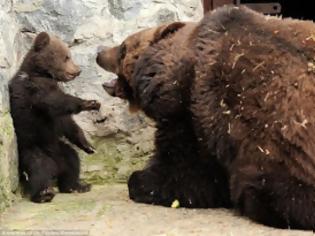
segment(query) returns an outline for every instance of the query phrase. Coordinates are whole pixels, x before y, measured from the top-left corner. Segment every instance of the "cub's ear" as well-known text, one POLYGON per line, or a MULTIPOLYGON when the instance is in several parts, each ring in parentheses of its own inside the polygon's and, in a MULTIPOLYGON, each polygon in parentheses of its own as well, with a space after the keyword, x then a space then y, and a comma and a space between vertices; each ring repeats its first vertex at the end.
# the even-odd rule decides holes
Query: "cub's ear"
POLYGON ((34 47, 35 51, 39 51, 46 47, 49 44, 50 38, 49 34, 45 32, 40 32, 42 33, 39 33, 35 39, 34 43, 34 47))
POLYGON ((161 40, 166 38, 172 34, 176 33, 179 29, 185 26, 186 24, 182 22, 175 22, 170 24, 162 26, 157 30, 154 36, 154 38, 152 44, 159 42, 161 40))

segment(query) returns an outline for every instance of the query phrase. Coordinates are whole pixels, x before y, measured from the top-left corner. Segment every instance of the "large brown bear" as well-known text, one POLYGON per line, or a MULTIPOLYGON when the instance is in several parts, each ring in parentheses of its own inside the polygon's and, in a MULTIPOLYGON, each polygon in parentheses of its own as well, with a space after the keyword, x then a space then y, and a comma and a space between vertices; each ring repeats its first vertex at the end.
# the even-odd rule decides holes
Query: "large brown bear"
POLYGON ((128 182, 130 197, 136 201, 170 206, 171 200, 178 199, 183 207, 214 207, 229 206, 230 202, 243 214, 258 222, 268 225, 283 228, 315 229, 315 83, 315 26, 313 22, 266 17, 243 7, 239 8, 228 6, 209 13, 197 24, 179 22, 142 31, 127 38, 120 46, 112 48, 99 48, 97 62, 101 67, 118 75, 118 79, 103 85, 111 95, 127 99, 133 108, 139 108, 156 121, 157 129, 155 140, 156 151, 148 167, 132 174, 128 182))
POLYGON ((31 49, 25 57, 23 62, 20 68, 9 84, 11 111, 17 136, 19 156, 19 162, 20 174, 26 190, 30 195, 32 201, 41 203, 51 201, 55 195, 52 189, 53 179, 57 180, 60 192, 70 193, 71 192, 85 192, 90 190, 90 185, 79 182, 80 164, 78 156, 74 149, 61 139, 64 137, 87 153, 93 153, 93 149, 86 139, 81 129, 74 121, 71 116, 82 111, 97 110, 100 108, 100 104, 93 100, 84 100, 64 93, 58 86, 58 81, 66 82, 72 80, 80 74, 80 68, 72 61, 69 49, 60 39, 43 32, 37 36, 31 49))

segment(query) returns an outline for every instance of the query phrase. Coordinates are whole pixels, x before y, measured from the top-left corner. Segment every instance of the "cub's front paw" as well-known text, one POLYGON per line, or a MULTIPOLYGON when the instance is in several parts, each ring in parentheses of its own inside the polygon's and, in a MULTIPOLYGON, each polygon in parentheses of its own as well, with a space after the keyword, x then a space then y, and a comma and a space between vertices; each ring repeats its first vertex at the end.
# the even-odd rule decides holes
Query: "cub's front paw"
POLYGON ((99 110, 101 106, 101 104, 95 100, 87 100, 83 102, 82 105, 82 110, 88 111, 93 110, 99 110))

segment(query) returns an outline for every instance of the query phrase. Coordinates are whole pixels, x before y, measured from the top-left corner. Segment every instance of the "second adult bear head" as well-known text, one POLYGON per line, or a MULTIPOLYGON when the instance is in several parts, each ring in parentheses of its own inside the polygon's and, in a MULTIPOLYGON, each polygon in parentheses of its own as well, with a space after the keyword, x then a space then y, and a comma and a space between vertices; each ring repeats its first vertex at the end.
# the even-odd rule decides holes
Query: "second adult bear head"
POLYGON ((188 37, 188 32, 184 28, 192 28, 193 23, 175 22, 168 24, 143 30, 129 36, 119 45, 111 48, 102 46, 98 47, 97 58, 97 63, 104 69, 117 75, 117 79, 104 83, 103 87, 111 96, 118 97, 129 101, 130 107, 132 109, 138 107, 138 101, 136 101, 132 85, 133 76, 137 63, 147 50, 149 48, 159 43, 163 40, 173 38, 180 31, 182 32, 178 41, 185 41, 185 31, 188 37))
POLYGON ((20 70, 29 74, 37 74, 40 76, 49 77, 54 79, 60 81, 66 82, 72 80, 80 74, 80 68, 76 65, 72 59, 69 47, 60 39, 58 37, 52 36, 45 32, 41 32, 43 33, 39 33, 35 39, 31 49, 25 58, 22 65, 20 70))

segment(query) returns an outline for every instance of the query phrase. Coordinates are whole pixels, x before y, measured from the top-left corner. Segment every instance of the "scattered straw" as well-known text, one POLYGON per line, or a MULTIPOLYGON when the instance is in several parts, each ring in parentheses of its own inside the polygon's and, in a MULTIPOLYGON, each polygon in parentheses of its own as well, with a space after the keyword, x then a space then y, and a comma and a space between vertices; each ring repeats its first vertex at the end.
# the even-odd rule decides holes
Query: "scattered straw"
POLYGON ((265 62, 265 61, 262 62, 258 64, 258 65, 253 68, 253 72, 254 72, 258 69, 264 66, 265 62))
POLYGON ((240 58, 244 56, 246 54, 242 53, 241 54, 237 54, 234 59, 233 66, 232 64, 232 69, 234 69, 236 65, 240 58))

